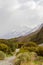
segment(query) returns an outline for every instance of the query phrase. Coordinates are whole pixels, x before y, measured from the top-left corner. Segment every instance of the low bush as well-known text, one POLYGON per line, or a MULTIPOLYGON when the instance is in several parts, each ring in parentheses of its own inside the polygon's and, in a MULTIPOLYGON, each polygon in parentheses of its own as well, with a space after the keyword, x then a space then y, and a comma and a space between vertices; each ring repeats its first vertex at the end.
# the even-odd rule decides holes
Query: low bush
POLYGON ((3 43, 1 43, 0 46, 0 50, 7 54, 10 54, 11 52, 11 50, 9 46, 3 43))
POLYGON ((28 52, 23 52, 25 53, 19 53, 16 58, 14 64, 15 65, 19 65, 24 62, 26 62, 30 60, 30 56, 28 52))
POLYGON ((5 58, 5 53, 2 51, 0 51, 0 60, 6 59, 5 58))
MULTIPOLYGON (((32 62, 36 60, 37 58, 37 54, 34 52, 29 52, 25 51, 27 52, 22 52, 16 55, 16 59, 15 60, 14 65, 22 65, 20 64, 31 62, 32 60, 32 62)), ((24 65, 25 65, 26 64, 24 64, 24 65)))
POLYGON ((37 49, 37 51, 36 51, 39 56, 43 56, 43 46, 38 46, 37 49))
POLYGON ((32 41, 29 42, 24 44, 23 47, 36 47, 38 45, 34 42, 30 42, 32 41))

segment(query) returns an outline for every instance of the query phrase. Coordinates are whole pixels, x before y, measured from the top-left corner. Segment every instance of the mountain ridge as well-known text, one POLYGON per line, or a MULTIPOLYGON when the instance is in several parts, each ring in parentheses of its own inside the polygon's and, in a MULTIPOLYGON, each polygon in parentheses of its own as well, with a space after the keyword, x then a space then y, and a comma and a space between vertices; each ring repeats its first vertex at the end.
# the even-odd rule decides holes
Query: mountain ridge
POLYGON ((5 42, 7 40, 7 41, 11 41, 11 42, 17 42, 17 43, 28 43, 29 41, 34 42, 38 44, 40 44, 43 43, 43 24, 40 25, 38 27, 36 27, 36 30, 32 32, 31 30, 31 33, 28 34, 23 36, 19 36, 20 37, 10 38, 10 39, 0 39, 0 40, 5 42), (5 40, 5 41, 4 40, 5 40))
POLYGON ((18 41, 21 42, 27 42, 31 41, 39 43, 43 43, 43 24, 41 24, 37 30, 33 32, 32 32, 29 34, 18 38, 18 41))
POLYGON ((24 27, 18 27, 16 30, 15 28, 13 29, 9 32, 4 35, 2 35, 2 38, 7 39, 9 39, 17 37, 24 36, 26 33, 27 35, 27 31, 28 32, 32 29, 26 26, 22 26, 24 27))

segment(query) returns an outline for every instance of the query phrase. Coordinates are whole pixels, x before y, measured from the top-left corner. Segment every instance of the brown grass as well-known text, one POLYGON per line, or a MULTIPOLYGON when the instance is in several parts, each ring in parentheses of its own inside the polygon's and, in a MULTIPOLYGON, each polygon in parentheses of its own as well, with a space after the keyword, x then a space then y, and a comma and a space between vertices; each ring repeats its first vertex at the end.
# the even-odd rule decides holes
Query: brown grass
POLYGON ((32 62, 27 62, 26 64, 26 62, 19 64, 22 65, 43 65, 43 63, 39 62, 40 63, 35 63, 31 61, 32 62))

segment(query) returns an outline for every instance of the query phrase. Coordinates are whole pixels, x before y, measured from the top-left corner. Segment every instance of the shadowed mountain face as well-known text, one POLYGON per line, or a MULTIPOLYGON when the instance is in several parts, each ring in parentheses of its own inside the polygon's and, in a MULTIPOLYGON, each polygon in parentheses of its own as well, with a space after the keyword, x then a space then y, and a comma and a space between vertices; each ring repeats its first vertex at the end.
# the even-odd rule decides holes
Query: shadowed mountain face
MULTIPOLYGON (((40 24, 42 25, 38 28, 40 29, 36 31, 37 33, 36 34, 32 36, 31 40, 38 43, 43 43, 43 24, 40 24)), ((34 33, 35 33, 35 32, 34 31, 34 33)))

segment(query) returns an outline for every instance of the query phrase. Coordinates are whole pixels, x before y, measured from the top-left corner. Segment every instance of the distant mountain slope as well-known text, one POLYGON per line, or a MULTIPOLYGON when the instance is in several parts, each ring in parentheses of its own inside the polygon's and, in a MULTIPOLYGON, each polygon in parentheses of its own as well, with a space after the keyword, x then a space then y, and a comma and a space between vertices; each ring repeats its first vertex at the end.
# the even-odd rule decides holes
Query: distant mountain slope
POLYGON ((43 43, 43 24, 41 24, 37 29, 29 34, 18 38, 18 41, 21 42, 26 42, 26 43, 30 41, 36 42, 40 44, 41 43, 43 43))
POLYGON ((23 27, 17 27, 17 29, 15 29, 15 28, 10 31, 9 33, 9 30, 7 34, 6 32, 6 34, 2 36, 2 38, 7 39, 13 38, 26 35, 27 34, 28 34, 31 29, 32 28, 30 28, 26 26, 21 26, 23 27))
MULTIPOLYGON (((43 43, 43 24, 41 24, 41 25, 37 31, 36 30, 37 33, 36 34, 32 36, 31 41, 33 41, 39 43, 43 43)), ((34 31, 34 33, 35 33, 35 32, 34 31)))
POLYGON ((18 37, 5 40, 6 39, 0 39, 0 42, 4 43, 2 42, 7 43, 9 44, 10 43, 15 43, 16 42, 21 43, 19 42, 23 43, 21 42, 26 43, 30 42, 28 41, 37 42, 35 43, 39 44, 43 43, 43 24, 40 25, 28 32, 26 30, 27 35, 26 33, 23 37, 23 35, 18 37), (11 42, 9 42, 9 41, 10 41, 11 42))

